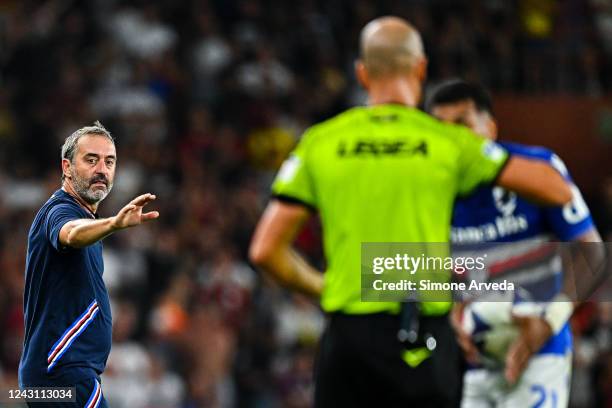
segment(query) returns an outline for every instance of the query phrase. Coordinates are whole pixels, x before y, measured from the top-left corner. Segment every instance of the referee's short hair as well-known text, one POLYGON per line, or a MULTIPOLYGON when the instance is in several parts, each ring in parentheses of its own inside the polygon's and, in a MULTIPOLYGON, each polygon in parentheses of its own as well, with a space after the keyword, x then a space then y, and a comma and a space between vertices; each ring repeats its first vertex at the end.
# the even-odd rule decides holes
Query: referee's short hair
POLYGON ((427 113, 431 113, 434 107, 438 105, 448 104, 466 100, 473 101, 478 110, 493 114, 492 101, 491 97, 488 92, 483 86, 465 81, 461 79, 451 79, 440 83, 434 86, 428 91, 425 99, 424 108, 427 113))
MULTIPOLYGON (((98 135, 106 137, 114 144, 114 139, 110 132, 102 125, 100 121, 95 121, 93 125, 80 128, 67 137, 64 142, 61 149, 61 160, 66 159, 73 163, 74 163, 74 157, 78 143, 81 137, 87 135, 98 135)), ((62 182, 65 177, 62 173, 62 182)))

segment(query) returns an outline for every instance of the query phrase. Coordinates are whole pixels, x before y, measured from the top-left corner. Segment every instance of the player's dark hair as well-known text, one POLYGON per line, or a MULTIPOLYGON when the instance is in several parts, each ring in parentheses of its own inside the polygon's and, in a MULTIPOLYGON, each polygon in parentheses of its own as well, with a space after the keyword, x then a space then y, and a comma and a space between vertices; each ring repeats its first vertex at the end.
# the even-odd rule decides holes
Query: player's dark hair
POLYGON ((490 114, 493 114, 491 97, 485 88, 481 85, 475 84, 459 79, 452 79, 440 83, 427 92, 424 107, 426 112, 431 113, 434 107, 438 105, 449 104, 467 100, 472 100, 479 111, 484 111, 490 114))

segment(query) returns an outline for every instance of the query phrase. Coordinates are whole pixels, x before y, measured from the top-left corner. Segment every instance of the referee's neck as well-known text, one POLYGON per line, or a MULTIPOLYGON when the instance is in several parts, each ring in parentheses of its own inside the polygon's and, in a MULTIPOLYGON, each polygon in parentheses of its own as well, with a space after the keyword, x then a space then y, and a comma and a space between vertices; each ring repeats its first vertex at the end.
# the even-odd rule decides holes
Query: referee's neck
POLYGON ((419 101, 421 93, 421 83, 415 78, 395 77, 375 79, 370 82, 367 90, 369 95, 368 101, 368 105, 393 104, 400 104, 409 107, 416 107, 419 101))

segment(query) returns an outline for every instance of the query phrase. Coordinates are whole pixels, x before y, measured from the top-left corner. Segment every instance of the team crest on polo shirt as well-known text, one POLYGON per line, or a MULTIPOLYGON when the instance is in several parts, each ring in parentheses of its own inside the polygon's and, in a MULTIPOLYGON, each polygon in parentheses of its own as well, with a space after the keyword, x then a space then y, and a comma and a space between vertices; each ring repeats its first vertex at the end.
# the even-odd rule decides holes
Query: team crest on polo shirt
POLYGON ((516 195, 514 192, 506 190, 504 188, 495 186, 492 190, 492 194, 495 206, 498 211, 505 216, 512 215, 517 205, 516 195))

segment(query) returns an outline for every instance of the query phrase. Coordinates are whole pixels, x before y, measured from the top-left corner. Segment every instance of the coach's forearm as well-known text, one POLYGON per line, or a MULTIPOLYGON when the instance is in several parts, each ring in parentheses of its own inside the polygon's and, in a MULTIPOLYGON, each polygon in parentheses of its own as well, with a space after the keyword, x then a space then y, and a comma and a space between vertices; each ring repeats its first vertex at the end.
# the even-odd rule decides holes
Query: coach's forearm
POLYGON ((316 299, 320 298, 323 286, 323 274, 311 266, 296 252, 290 248, 283 248, 261 254, 251 254, 251 259, 255 265, 270 275, 283 286, 300 292, 316 299))
POLYGON ((60 232, 60 243, 64 246, 75 248, 82 248, 91 245, 118 230, 114 223, 114 217, 96 220, 84 219, 74 220, 67 223, 63 226, 60 232))

